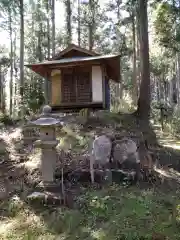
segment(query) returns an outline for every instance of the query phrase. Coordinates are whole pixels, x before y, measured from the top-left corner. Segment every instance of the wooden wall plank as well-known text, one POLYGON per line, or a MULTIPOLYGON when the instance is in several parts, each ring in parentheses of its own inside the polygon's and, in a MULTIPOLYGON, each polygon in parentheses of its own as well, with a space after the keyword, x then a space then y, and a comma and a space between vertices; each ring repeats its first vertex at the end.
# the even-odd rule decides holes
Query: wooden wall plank
POLYGON ((51 76, 51 92, 52 90, 51 97, 51 104, 54 105, 59 105, 61 102, 61 75, 59 74, 55 74, 57 75, 51 76))

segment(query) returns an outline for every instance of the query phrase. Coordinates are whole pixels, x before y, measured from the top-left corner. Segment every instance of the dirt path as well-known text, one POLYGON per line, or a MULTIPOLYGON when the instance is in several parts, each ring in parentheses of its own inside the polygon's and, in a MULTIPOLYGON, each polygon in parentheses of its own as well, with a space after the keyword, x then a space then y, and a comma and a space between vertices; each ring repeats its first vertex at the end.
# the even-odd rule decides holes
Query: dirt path
POLYGON ((159 125, 155 125, 154 127, 156 135, 158 139, 160 144, 165 147, 171 148, 175 150, 179 150, 180 152, 180 138, 178 139, 168 132, 166 131, 162 132, 161 130, 161 126, 159 125))

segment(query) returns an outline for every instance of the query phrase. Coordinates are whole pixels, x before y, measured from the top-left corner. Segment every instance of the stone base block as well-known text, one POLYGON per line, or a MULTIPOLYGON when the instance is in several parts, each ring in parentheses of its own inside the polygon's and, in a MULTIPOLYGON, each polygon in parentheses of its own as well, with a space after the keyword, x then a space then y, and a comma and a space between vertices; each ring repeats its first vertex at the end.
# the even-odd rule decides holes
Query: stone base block
POLYGON ((27 196, 27 201, 31 203, 32 204, 44 205, 53 205, 58 206, 62 205, 66 206, 70 208, 74 208, 74 202, 73 198, 70 194, 66 194, 65 192, 64 196, 62 193, 55 193, 47 191, 36 191, 38 192, 34 192, 27 196))

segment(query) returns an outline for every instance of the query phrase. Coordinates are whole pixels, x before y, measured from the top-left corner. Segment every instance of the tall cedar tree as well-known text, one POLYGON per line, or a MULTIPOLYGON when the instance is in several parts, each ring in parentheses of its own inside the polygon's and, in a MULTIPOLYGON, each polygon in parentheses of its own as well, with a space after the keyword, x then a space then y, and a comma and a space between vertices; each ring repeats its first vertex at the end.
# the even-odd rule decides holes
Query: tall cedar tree
POLYGON ((149 57, 149 47, 148 30, 148 26, 147 5, 147 0, 138 0, 138 14, 140 29, 140 45, 141 65, 141 76, 140 95, 138 101, 138 106, 137 113, 140 118, 144 120, 149 120, 150 110, 150 78, 149 57))

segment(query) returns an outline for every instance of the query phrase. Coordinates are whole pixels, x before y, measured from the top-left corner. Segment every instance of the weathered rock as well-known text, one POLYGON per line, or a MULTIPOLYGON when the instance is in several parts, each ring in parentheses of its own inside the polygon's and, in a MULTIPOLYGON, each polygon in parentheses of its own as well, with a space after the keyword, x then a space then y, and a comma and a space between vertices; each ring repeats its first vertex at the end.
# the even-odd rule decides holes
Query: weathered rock
POLYGON ((140 163, 138 151, 137 153, 137 147, 136 143, 132 140, 128 138, 122 138, 124 139, 114 141, 113 146, 112 153, 113 161, 116 163, 123 164, 125 162, 129 162, 138 164, 140 163))
POLYGON ((70 192, 64 194, 64 197, 62 194, 49 192, 45 191, 47 192, 34 192, 31 194, 27 196, 27 201, 33 203, 41 204, 46 205, 62 205, 62 204, 68 207, 73 208, 74 208, 74 202, 73 195, 69 193, 70 192))
POLYGON ((92 150, 92 154, 94 158, 94 161, 98 163, 100 165, 106 165, 109 161, 111 153, 112 144, 109 138, 104 135, 103 135, 96 138, 93 143, 92 150))
POLYGON ((54 205, 61 204, 62 202, 62 196, 55 194, 53 194, 49 192, 33 192, 33 193, 27 196, 27 200, 30 201, 42 203, 46 204, 50 204, 54 205))
POLYGON ((104 168, 109 162, 111 153, 112 144, 109 138, 104 135, 98 137, 93 141, 92 148, 90 156, 90 167, 91 177, 91 181, 94 182, 94 165, 95 163, 99 166, 98 167, 104 168))

